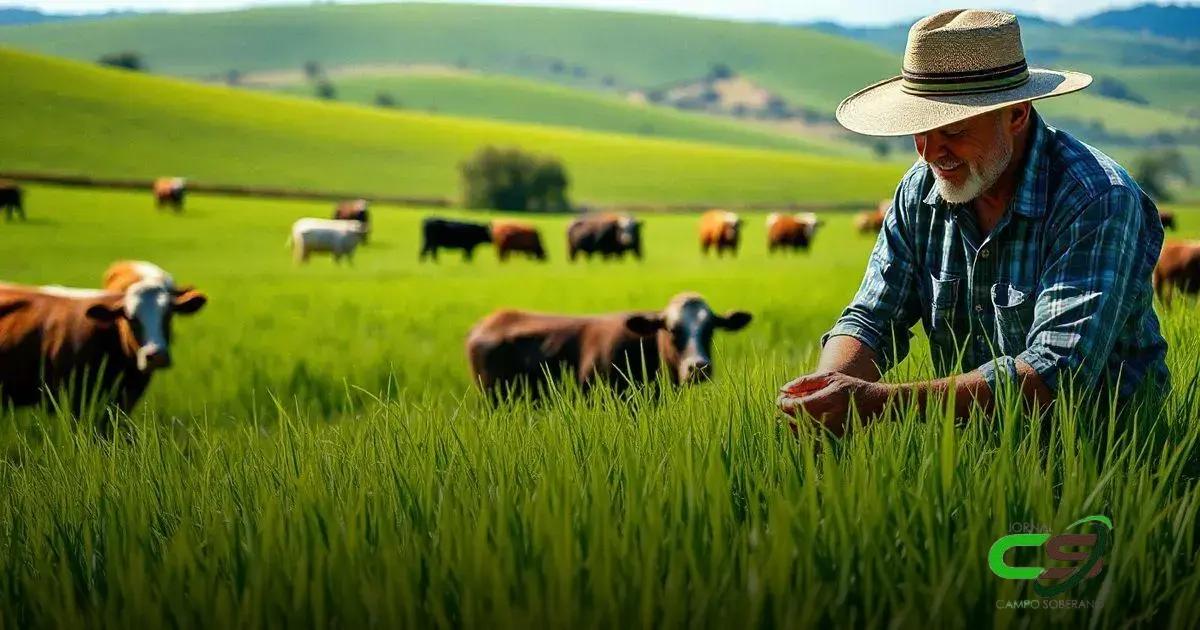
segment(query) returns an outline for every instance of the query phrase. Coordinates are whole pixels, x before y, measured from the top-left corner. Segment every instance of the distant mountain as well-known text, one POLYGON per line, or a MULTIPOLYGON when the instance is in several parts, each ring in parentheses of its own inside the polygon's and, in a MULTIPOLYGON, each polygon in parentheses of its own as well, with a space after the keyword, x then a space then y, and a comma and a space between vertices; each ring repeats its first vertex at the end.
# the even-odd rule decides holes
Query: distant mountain
POLYGON ((1200 42, 1200 5, 1165 5, 1147 4, 1127 9, 1106 11, 1078 21, 1076 25, 1098 28, 1122 30, 1140 34, 1146 34, 1186 41, 1200 42))
MULTIPOLYGON (((1124 66, 1155 66, 1200 65, 1200 28, 1195 20, 1200 20, 1200 7, 1163 7, 1147 5, 1138 9, 1120 12, 1107 12, 1077 23, 1065 24, 1027 15, 1018 15, 1028 59, 1035 65, 1085 69, 1097 65, 1124 66), (1110 15, 1130 13, 1139 16, 1155 13, 1154 9, 1176 9, 1190 16, 1192 21, 1185 26, 1180 16, 1180 30, 1191 30, 1194 39, 1186 41, 1153 33, 1134 25, 1139 23, 1133 18, 1124 21, 1128 28, 1109 26, 1099 27, 1088 22, 1110 15)), ((903 52, 912 20, 895 25, 876 27, 850 27, 828 22, 795 25, 874 44, 898 54, 903 52)), ((1121 19, 1105 17, 1101 20, 1117 24, 1121 19)))
POLYGON ((138 14, 138 12, 128 11, 113 11, 95 14, 61 14, 45 13, 35 9, 19 7, 0 7, 0 25, 22 25, 85 19, 99 19, 132 15, 138 14))

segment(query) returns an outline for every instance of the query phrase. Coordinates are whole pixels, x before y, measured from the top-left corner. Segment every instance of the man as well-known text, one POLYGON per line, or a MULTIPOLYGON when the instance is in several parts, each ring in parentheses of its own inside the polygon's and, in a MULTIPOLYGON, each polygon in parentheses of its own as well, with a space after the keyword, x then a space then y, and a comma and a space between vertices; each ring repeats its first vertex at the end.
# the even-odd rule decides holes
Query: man
POLYGON ((875 84, 845 99, 836 112, 840 123, 854 132, 882 136, 912 135, 920 158, 900 182, 856 297, 824 339, 817 372, 785 384, 777 404, 788 415, 808 417, 840 435, 853 406, 866 421, 879 414, 889 401, 925 403, 930 397, 954 392, 958 417, 966 417, 973 406, 991 409, 999 388, 1018 387, 1023 400, 1038 406, 1052 402, 1068 386, 1080 391, 1091 387, 1126 400, 1143 382, 1165 385, 1170 378, 1164 361, 1166 348, 1152 304, 1151 274, 1164 238, 1156 207, 1120 166, 1100 152, 1045 124, 1029 102, 1081 90, 1091 82, 1090 75, 1027 68, 1015 16, 995 11, 959 10, 942 12, 917 22, 910 30, 902 76, 875 84), (880 376, 907 355, 911 328, 920 319, 927 334, 938 375, 965 372, 954 378, 899 384, 879 384, 880 376))

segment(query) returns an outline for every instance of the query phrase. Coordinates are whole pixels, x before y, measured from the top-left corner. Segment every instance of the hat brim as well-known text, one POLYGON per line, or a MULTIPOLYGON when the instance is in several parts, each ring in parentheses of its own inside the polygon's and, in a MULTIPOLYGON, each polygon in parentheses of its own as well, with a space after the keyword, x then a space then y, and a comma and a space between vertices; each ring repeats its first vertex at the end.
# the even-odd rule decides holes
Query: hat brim
POLYGON ((1067 94, 1087 87, 1092 81, 1092 76, 1079 72, 1030 69, 1030 80, 1017 88, 991 93, 933 97, 908 94, 901 89, 901 77, 897 76, 868 87, 846 98, 836 109, 837 121, 851 131, 870 136, 900 136, 918 134, 1017 103, 1067 94))

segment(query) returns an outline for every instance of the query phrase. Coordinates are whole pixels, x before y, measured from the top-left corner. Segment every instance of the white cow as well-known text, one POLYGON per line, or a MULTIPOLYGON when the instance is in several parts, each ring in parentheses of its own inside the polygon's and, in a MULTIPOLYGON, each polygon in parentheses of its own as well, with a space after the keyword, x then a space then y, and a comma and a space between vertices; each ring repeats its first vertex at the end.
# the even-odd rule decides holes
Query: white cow
POLYGON ((330 252, 335 262, 340 262, 343 257, 352 262, 354 250, 363 240, 367 231, 360 222, 352 220, 301 218, 294 223, 288 243, 293 249, 294 260, 298 263, 306 262, 313 252, 330 252))

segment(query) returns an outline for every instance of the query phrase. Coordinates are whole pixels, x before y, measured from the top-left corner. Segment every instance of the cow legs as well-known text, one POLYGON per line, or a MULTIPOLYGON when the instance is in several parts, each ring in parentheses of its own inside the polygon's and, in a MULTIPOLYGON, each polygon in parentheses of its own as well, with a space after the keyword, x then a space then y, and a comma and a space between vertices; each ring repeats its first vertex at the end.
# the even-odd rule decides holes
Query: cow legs
POLYGON ((471 262, 473 258, 473 247, 466 247, 463 251, 463 258, 464 262, 471 262))

